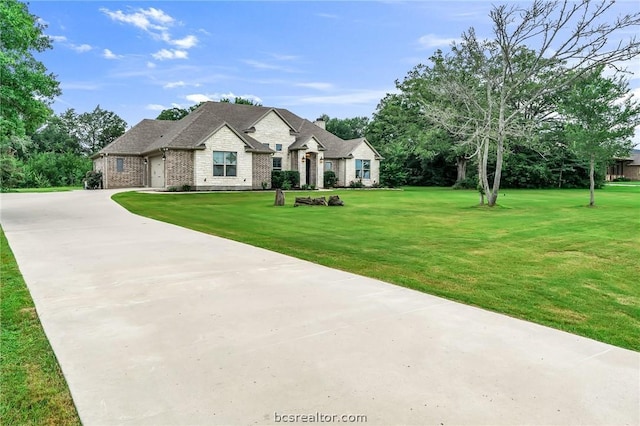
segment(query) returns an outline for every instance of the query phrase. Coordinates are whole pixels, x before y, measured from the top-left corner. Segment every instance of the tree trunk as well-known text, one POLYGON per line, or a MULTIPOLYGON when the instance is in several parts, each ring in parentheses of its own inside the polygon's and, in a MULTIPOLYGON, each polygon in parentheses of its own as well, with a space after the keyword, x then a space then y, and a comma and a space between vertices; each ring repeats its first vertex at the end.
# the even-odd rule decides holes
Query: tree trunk
POLYGON ((456 182, 460 182, 466 179, 466 172, 467 160, 466 158, 461 156, 456 158, 457 170, 457 177, 456 182))
POLYGON ((488 197, 488 204, 491 208, 496 204, 499 193, 500 184, 501 180, 501 174, 503 159, 504 148, 504 144, 503 137, 500 135, 497 146, 496 161, 496 167, 494 177, 493 185, 491 193, 488 197))
POLYGON ((484 193, 485 195, 483 183, 482 162, 480 157, 478 160, 478 187, 477 187, 479 194, 480 199, 479 203, 480 207, 484 205, 484 193))
POLYGON ((590 200, 589 207, 591 207, 595 206, 595 180, 594 176, 595 162, 595 158, 593 154, 592 154, 590 158, 590 167, 589 171, 590 181, 590 200))
POLYGON ((490 194, 490 189, 488 181, 488 176, 487 167, 489 151, 489 141, 487 137, 483 142, 484 146, 482 153, 482 166, 481 170, 482 176, 481 183, 483 190, 483 196, 487 196, 487 202, 489 201, 488 198, 490 194))
POLYGON ((285 204, 285 195, 282 189, 277 189, 276 192, 274 205, 277 206, 284 206, 285 204))

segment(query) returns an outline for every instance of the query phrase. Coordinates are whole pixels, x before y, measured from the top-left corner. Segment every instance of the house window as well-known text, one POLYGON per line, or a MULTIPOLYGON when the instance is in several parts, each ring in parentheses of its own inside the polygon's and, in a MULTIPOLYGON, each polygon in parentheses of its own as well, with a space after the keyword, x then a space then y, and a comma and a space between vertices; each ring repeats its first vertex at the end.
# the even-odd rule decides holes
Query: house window
POLYGON ((356 178, 359 179, 370 179, 370 160, 365 160, 357 159, 356 162, 356 178))
POLYGON ((124 170, 124 159, 122 158, 117 158, 116 161, 116 171, 119 172, 123 172, 124 170))
POLYGON ((281 150, 282 152, 282 144, 276 144, 276 151, 280 152, 281 150))
POLYGON ((282 158, 278 157, 273 157, 273 170, 282 170, 282 158))
POLYGON ((237 176, 237 153, 235 152, 213 151, 213 176, 237 176))
POLYGON ((324 167, 325 171, 332 171, 333 169, 333 165, 332 161, 325 161, 324 164, 325 165, 324 167))

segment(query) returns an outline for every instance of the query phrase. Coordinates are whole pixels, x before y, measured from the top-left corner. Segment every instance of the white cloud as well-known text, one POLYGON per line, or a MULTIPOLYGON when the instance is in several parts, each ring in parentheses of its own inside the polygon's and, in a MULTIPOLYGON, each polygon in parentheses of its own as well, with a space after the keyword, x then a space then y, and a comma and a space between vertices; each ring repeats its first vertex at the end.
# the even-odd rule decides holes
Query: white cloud
POLYGON ((175 20, 171 16, 167 15, 164 11, 150 7, 149 9, 138 9, 131 13, 126 13, 120 10, 112 11, 106 8, 100 8, 100 11, 113 20, 119 22, 132 25, 145 31, 158 30, 166 30, 175 20))
POLYGON ((185 99, 196 104, 202 102, 211 101, 215 100, 207 95, 201 94, 192 94, 186 96, 185 99))
POLYGON ((147 67, 147 68, 151 69, 156 68, 157 65, 155 63, 148 61, 146 65, 147 67))
POLYGON ((176 82, 171 82, 164 85, 163 88, 169 89, 171 88, 182 87, 186 86, 186 83, 183 81, 180 81, 176 82))
POLYGON ((299 83, 295 84, 295 86, 308 88, 325 91, 330 90, 334 88, 333 84, 329 83, 317 82, 310 82, 308 83, 299 83))
POLYGON ((338 19, 339 17, 338 15, 325 13, 318 13, 315 15, 322 18, 331 19, 338 19))
POLYGON ((172 45, 176 46, 180 48, 187 49, 194 47, 198 42, 197 36, 189 35, 185 37, 185 38, 177 40, 168 39, 167 41, 172 45))
POLYGON ((55 42, 65 42, 67 41, 67 37, 65 36, 49 36, 50 39, 55 42))
POLYGON ((188 52, 181 50, 175 50, 161 49, 161 50, 153 54, 152 53, 152 57, 157 60, 163 60, 184 59, 188 59, 188 52))
POLYGON ((71 44, 70 47, 75 51, 79 53, 83 53, 89 51, 93 49, 93 47, 87 44, 77 45, 71 44))
POLYGON ((103 51, 103 55, 102 56, 106 59, 114 60, 117 59, 121 59, 122 57, 121 55, 117 55, 112 52, 112 51, 108 49, 104 49, 103 51))
POLYGON ((157 104, 148 104, 146 107, 147 110, 157 111, 161 111, 167 109, 163 105, 157 104))
POLYGON ((120 10, 112 11, 106 8, 101 8, 100 11, 113 20, 124 24, 128 24, 147 32, 153 39, 161 41, 177 47, 181 49, 189 49, 198 44, 198 38, 193 35, 188 35, 180 39, 173 39, 168 30, 176 24, 176 20, 162 10, 151 7, 147 9, 139 8, 127 13, 120 10))
POLYGON ((454 42, 458 42, 462 41, 458 38, 446 38, 440 37, 434 34, 428 34, 419 38, 418 41, 422 48, 446 47, 450 45, 454 42))

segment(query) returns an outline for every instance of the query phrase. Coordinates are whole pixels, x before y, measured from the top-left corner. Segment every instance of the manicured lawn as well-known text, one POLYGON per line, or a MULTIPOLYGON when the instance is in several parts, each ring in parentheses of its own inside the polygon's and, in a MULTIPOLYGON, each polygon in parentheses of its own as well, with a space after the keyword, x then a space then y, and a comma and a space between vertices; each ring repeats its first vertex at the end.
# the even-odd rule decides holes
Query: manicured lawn
POLYGON ((478 207, 476 193, 445 188, 408 188, 402 191, 335 191, 346 203, 346 207, 292 207, 295 195, 330 195, 326 192, 287 193, 287 206, 273 207, 273 192, 192 194, 119 193, 113 198, 132 212, 201 231, 262 247, 332 267, 357 273, 571 332, 634 350, 640 349, 640 186, 611 186, 596 192, 596 208, 587 208, 588 190, 505 190, 496 208, 478 207))
POLYGON ((30 295, 3 232, 0 227, 1 284, 0 291, 2 295, 0 303, 1 326, 0 333, 0 423, 4 425, 79 425, 80 421, 62 373, 41 326, 30 295))

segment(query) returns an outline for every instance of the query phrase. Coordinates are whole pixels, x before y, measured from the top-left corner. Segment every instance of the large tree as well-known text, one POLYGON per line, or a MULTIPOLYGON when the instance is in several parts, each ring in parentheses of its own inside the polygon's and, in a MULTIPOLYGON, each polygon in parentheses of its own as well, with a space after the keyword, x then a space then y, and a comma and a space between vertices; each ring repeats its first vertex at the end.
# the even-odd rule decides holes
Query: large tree
POLYGON ((103 110, 99 105, 91 112, 87 112, 77 115, 73 109, 68 110, 60 116, 70 132, 70 134, 77 139, 83 152, 90 155, 96 152, 113 141, 126 132, 127 123, 113 111, 103 110))
POLYGON ((49 106, 55 96, 60 94, 59 85, 54 75, 48 72, 43 63, 35 59, 34 52, 42 52, 52 47, 50 38, 44 34, 45 27, 36 16, 30 14, 26 4, 13 0, 0 0, 0 130, 0 137, 23 136, 31 133, 44 123, 51 114, 49 106))
POLYGON ((627 82, 619 77, 606 77, 602 75, 603 67, 598 67, 591 72, 580 77, 565 94, 561 97, 558 110, 561 120, 565 121, 565 128, 567 136, 573 150, 589 161, 590 191, 590 199, 589 206, 595 206, 595 181, 594 176, 596 163, 605 164, 616 156, 627 156, 632 148, 631 138, 634 133, 634 129, 640 122, 640 104, 636 102, 630 94, 627 82))
POLYGON ((500 187, 504 155, 511 141, 534 131, 538 123, 531 119, 535 111, 544 101, 565 90, 582 76, 601 66, 612 66, 635 57, 640 53, 640 44, 636 36, 625 37, 627 30, 637 30, 640 23, 640 13, 628 14, 612 19, 608 16, 612 11, 613 1, 594 2, 590 0, 553 2, 535 0, 528 8, 517 4, 494 6, 489 15, 493 24, 493 39, 480 41, 472 28, 463 34, 461 43, 452 49, 452 58, 464 69, 469 70, 474 79, 455 79, 441 82, 439 93, 451 93, 465 109, 462 114, 444 117, 446 121, 466 124, 466 140, 475 140, 480 148, 482 175, 481 184, 491 207, 496 204, 500 187), (493 182, 489 183, 488 156, 493 154, 493 182), (614 37, 621 41, 614 43, 614 37))
POLYGON ((365 131, 369 122, 368 117, 357 117, 341 119, 337 118, 332 118, 323 113, 319 119, 325 122, 325 126, 326 130, 342 139, 347 140, 361 138, 365 136, 365 131))

